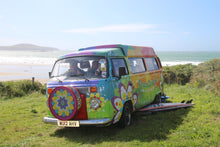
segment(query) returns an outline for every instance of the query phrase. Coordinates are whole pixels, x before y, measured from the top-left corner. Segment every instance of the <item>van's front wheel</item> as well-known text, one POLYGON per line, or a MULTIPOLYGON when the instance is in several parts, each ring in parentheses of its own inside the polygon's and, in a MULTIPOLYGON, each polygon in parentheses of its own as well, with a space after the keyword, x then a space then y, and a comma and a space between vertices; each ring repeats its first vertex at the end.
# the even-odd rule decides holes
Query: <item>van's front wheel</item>
POLYGON ((123 109, 123 113, 119 122, 119 127, 123 128, 127 126, 130 126, 131 125, 132 117, 131 119, 132 114, 132 110, 130 105, 128 101, 127 104, 126 102, 123 109))

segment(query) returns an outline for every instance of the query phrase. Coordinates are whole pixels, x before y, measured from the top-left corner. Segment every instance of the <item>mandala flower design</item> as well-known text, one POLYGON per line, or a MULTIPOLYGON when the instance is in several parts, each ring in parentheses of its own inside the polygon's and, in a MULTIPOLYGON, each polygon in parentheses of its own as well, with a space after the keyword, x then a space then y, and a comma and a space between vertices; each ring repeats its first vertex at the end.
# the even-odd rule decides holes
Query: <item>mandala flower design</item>
POLYGON ((61 97, 56 101, 58 102, 58 106, 62 109, 66 109, 66 108, 68 105, 68 100, 65 99, 65 97, 61 97))
POLYGON ((62 91, 64 90, 57 90, 54 96, 53 98, 52 96, 53 103, 52 101, 53 108, 57 114, 58 111, 58 115, 61 116, 66 117, 64 116, 69 116, 69 112, 70 114, 74 108, 74 103, 73 98, 66 90, 62 91))
POLYGON ((100 94, 98 93, 91 93, 89 98, 87 98, 87 107, 91 109, 88 111, 99 111, 97 112, 101 111, 101 109, 105 106, 106 100, 104 100, 104 97, 100 97, 100 94))
POLYGON ((76 112, 77 108, 77 99, 75 95, 72 91, 72 90, 66 87, 58 87, 54 89, 50 95, 48 102, 49 107, 53 115, 57 118, 61 120, 67 120, 72 118, 76 112))

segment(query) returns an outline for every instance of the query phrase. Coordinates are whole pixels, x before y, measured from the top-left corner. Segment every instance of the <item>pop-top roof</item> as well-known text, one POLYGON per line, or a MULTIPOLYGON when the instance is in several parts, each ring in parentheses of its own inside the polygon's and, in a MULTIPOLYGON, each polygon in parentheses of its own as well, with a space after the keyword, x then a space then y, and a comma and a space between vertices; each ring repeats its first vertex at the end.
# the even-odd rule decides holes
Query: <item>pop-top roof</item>
POLYGON ((156 55, 152 47, 135 46, 129 45, 113 44, 115 45, 107 45, 95 46, 86 48, 82 48, 75 52, 65 55, 64 57, 78 56, 89 55, 94 55, 111 56, 126 56, 130 57, 147 56, 154 56, 156 55))

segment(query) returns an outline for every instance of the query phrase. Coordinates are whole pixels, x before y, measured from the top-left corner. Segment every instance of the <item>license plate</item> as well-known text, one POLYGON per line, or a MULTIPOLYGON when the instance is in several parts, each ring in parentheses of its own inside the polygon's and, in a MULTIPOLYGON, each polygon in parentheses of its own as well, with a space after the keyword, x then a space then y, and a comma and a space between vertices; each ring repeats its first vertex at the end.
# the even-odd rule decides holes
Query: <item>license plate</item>
POLYGON ((79 126, 79 121, 62 121, 58 120, 57 123, 58 126, 67 127, 79 127, 80 125, 79 126))

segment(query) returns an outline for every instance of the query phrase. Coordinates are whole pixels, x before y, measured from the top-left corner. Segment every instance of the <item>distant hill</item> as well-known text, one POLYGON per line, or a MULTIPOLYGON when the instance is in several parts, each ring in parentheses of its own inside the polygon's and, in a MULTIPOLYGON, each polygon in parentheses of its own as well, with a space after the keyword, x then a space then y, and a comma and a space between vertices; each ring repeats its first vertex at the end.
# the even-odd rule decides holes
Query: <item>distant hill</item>
POLYGON ((0 46, 0 50, 15 51, 31 51, 42 52, 57 51, 60 49, 49 47, 44 47, 31 44, 16 44, 18 45, 8 46, 0 46))

